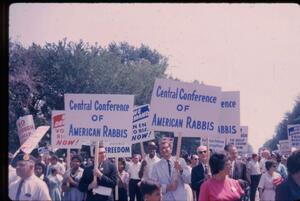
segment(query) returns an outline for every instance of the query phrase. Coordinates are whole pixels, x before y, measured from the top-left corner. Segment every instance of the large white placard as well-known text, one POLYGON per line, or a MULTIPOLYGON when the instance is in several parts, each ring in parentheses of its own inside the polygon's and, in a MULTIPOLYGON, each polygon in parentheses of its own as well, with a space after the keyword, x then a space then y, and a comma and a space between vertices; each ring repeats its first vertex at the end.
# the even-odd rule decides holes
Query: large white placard
POLYGON ((38 144, 42 138, 46 133, 50 127, 51 126, 41 126, 37 128, 34 133, 30 135, 28 139, 25 141, 21 147, 21 150, 29 155, 32 151, 38 144))
POLYGON ((80 139, 71 139, 66 137, 65 130, 65 111, 61 111, 53 110, 52 113, 51 132, 51 145, 53 149, 62 149, 81 148, 81 144, 79 140, 80 139))
POLYGON ((119 95, 97 94, 65 94, 65 113, 66 111, 65 125, 66 133, 69 138, 83 140, 99 141, 120 142, 119 141, 131 143, 132 125, 134 95, 119 95))
POLYGON ((31 115, 21 116, 17 121, 17 126, 19 138, 20 144, 21 146, 29 137, 29 136, 35 132, 35 125, 33 120, 33 116, 31 115))
POLYGON ((113 158, 114 157, 132 157, 131 148, 131 144, 129 144, 126 142, 104 142, 104 146, 106 151, 106 156, 109 157, 113 158))
POLYGON ((288 140, 279 140, 279 148, 280 152, 282 155, 286 155, 290 154, 291 150, 290 145, 290 141, 288 140))
POLYGON ((293 125, 288 125, 288 140, 289 138, 291 149, 292 147, 297 148, 299 149, 300 147, 300 124, 295 124, 293 125))
POLYGON ((150 130, 174 132, 176 134, 181 133, 183 137, 209 137, 217 134, 218 124, 220 109, 219 105, 220 103, 221 88, 220 87, 187 83, 165 79, 156 79, 152 94, 149 124, 150 130))
POLYGON ((147 125, 149 117, 149 108, 150 110, 149 104, 145 104, 147 105, 143 105, 135 107, 133 111, 133 121, 132 138, 132 142, 133 144, 136 143, 147 141, 155 139, 155 138, 154 134, 150 131, 149 130, 147 125))
POLYGON ((218 132, 220 136, 224 136, 228 138, 228 139, 231 138, 235 137, 240 138, 240 134, 239 130, 240 124, 240 92, 238 91, 229 91, 227 92, 222 92, 221 94, 220 107, 221 113, 220 111, 220 116, 218 128, 218 132))

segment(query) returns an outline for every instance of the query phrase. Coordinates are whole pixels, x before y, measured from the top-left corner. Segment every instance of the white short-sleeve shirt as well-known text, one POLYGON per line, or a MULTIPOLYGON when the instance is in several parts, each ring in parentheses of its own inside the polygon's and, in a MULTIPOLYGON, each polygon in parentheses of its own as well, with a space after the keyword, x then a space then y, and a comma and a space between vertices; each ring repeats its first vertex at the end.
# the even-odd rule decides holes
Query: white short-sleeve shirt
MULTIPOLYGON (((38 200, 42 201, 47 200, 51 200, 48 188, 45 182, 33 174, 33 175, 26 179, 24 181, 23 185, 22 185, 19 199, 22 200, 38 200)), ((19 179, 13 182, 9 185, 9 196, 12 200, 16 200, 16 196, 19 185, 21 181, 20 177, 19 179)))

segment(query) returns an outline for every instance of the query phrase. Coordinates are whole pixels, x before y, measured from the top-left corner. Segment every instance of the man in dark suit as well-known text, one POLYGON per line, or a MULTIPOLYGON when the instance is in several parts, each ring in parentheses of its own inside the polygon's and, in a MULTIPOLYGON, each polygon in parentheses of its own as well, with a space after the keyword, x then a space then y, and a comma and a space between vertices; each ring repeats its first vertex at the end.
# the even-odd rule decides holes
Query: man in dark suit
POLYGON ((99 147, 98 157, 99 159, 98 164, 98 168, 94 169, 94 166, 90 166, 85 168, 83 175, 79 183, 79 190, 87 193, 86 201, 113 201, 113 190, 115 187, 117 183, 117 169, 115 165, 108 159, 106 159, 105 153, 105 149, 101 144, 99 147), (96 179, 93 177, 96 176, 96 179))
POLYGON ((250 193, 249 188, 249 182, 247 177, 247 173, 246 164, 243 162, 239 160, 237 160, 238 154, 236 146, 232 144, 227 144, 224 149, 227 153, 232 163, 232 169, 229 175, 229 177, 233 179, 238 180, 241 185, 243 189, 246 193, 246 196, 250 196, 248 194, 250 193))
POLYGON ((207 164, 208 160, 208 156, 207 147, 205 146, 199 146, 197 149, 197 153, 199 158, 199 162, 198 165, 192 168, 191 177, 191 186, 193 190, 194 191, 196 192, 197 200, 199 199, 200 188, 203 182, 210 177, 210 175, 208 171, 208 166, 207 164))
POLYGON ((288 177, 285 181, 278 186, 277 185, 275 200, 278 201, 299 201, 300 199, 300 150, 293 152, 289 157, 287 161, 288 177))

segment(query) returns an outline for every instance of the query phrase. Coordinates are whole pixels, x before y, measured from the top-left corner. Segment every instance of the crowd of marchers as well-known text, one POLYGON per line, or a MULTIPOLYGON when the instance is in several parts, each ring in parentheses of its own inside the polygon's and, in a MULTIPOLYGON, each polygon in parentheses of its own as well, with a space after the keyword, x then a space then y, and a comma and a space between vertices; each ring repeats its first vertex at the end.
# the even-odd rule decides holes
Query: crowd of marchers
POLYGON ((53 153, 49 153, 36 156, 20 152, 14 157, 9 157, 9 174, 8 181, 9 198, 13 200, 41 200, 64 201, 111 201, 115 200, 124 201, 225 201, 293 201, 300 200, 300 150, 295 150, 287 156, 283 156, 265 149, 260 154, 252 153, 249 157, 239 156, 237 149, 233 144, 229 144, 224 147, 224 151, 215 152, 202 145, 197 148, 194 154, 189 154, 183 150, 179 156, 172 156, 173 145, 169 139, 163 139, 157 144, 152 141, 147 144, 147 153, 143 157, 139 154, 133 154, 132 158, 118 158, 117 164, 114 158, 107 158, 105 148, 101 144, 96 155, 99 164, 94 164, 94 157, 84 158, 79 154, 73 152, 70 157, 72 161, 67 166, 65 158, 60 158, 53 153))

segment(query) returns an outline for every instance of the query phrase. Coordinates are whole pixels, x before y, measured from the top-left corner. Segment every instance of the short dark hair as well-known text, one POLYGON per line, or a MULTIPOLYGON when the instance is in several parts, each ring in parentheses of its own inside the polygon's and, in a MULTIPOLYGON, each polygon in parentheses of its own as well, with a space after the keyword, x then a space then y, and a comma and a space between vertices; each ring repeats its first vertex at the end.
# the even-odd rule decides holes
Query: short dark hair
POLYGON ((81 164, 82 160, 82 157, 81 156, 76 154, 77 155, 73 155, 71 159, 72 162, 75 158, 76 159, 79 160, 81 164))
POLYGON ((276 163, 276 162, 272 160, 269 160, 265 162, 265 164, 266 170, 270 170, 271 167, 277 164, 276 163))
POLYGON ((126 166, 126 162, 124 158, 118 158, 118 162, 119 162, 125 167, 126 166))
POLYGON ((259 155, 255 153, 252 154, 252 159, 253 159, 259 155))
POLYGON ((42 168, 42 172, 46 171, 45 170, 45 165, 43 163, 39 162, 35 164, 35 169, 38 165, 39 166, 42 168))
POLYGON ((230 148, 235 146, 233 145, 235 144, 230 143, 226 145, 225 145, 224 149, 225 151, 229 151, 230 148))
POLYGON ((226 155, 222 153, 216 153, 212 154, 209 160, 209 163, 211 170, 212 175, 214 175, 218 173, 222 170, 224 169, 225 165, 226 162, 230 160, 230 158, 226 155))
POLYGON ((140 185, 140 190, 143 197, 146 195, 150 195, 157 190, 161 190, 160 189, 159 185, 153 182, 149 181, 142 181, 140 185))
POLYGON ((292 175, 300 171, 300 150, 298 150, 294 152, 288 157, 287 162, 287 167, 288 173, 292 175))

